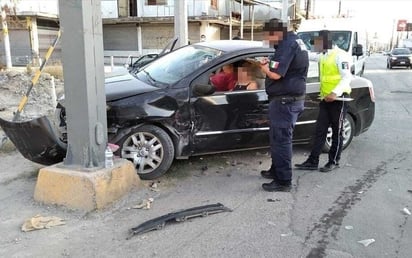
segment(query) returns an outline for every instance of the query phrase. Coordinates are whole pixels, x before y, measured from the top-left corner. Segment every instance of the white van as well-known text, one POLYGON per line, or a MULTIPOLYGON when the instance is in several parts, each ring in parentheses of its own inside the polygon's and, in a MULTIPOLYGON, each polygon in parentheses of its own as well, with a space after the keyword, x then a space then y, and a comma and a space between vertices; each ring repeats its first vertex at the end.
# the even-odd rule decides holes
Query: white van
POLYGON ((353 58, 353 65, 351 68, 351 72, 356 75, 362 76, 365 66, 366 53, 365 48, 367 45, 367 36, 366 29, 364 30, 359 29, 361 23, 356 23, 356 21, 350 18, 331 18, 329 19, 319 19, 303 20, 297 33, 309 50, 313 50, 313 43, 315 37, 319 36, 319 31, 325 30, 329 31, 333 41, 342 49, 348 52, 353 58))

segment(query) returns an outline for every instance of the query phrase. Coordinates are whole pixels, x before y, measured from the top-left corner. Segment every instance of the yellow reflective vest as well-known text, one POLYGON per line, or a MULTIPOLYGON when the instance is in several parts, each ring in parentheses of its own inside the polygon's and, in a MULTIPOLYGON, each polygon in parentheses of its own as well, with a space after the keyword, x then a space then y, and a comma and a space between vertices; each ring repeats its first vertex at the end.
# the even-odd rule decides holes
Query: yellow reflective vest
MULTIPOLYGON (((333 49, 327 54, 321 56, 319 61, 320 83, 320 96, 322 99, 326 96, 330 94, 340 82, 342 78, 338 65, 337 61, 337 57, 339 53, 339 49, 333 49)), ((344 89, 344 93, 350 93, 351 89, 349 85, 344 89)))

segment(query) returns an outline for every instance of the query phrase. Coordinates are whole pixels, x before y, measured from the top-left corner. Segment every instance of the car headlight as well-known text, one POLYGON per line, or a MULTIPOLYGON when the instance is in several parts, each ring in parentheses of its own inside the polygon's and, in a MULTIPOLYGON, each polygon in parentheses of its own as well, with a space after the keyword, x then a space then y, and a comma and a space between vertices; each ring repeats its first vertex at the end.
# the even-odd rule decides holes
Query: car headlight
POLYGON ((396 60, 398 58, 396 57, 391 57, 391 60, 396 60))

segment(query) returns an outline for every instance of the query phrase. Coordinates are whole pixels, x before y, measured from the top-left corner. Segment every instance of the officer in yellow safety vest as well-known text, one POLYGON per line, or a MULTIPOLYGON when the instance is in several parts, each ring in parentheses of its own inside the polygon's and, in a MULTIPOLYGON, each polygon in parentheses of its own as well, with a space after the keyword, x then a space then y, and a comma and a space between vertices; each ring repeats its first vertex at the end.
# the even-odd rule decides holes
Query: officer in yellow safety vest
POLYGON ((332 44, 330 33, 327 31, 321 31, 319 36, 314 40, 315 50, 322 52, 319 56, 320 101, 319 106, 319 112, 317 120, 314 144, 310 155, 306 161, 300 164, 295 164, 295 168, 309 170, 318 170, 319 158, 326 140, 329 126, 332 128, 332 141, 330 149, 328 153, 328 161, 325 166, 320 168, 319 171, 324 172, 329 172, 339 167, 339 162, 343 145, 343 124, 347 111, 347 101, 350 101, 349 95, 351 91, 350 82, 353 76, 350 71, 351 63, 351 58, 347 52, 332 44))

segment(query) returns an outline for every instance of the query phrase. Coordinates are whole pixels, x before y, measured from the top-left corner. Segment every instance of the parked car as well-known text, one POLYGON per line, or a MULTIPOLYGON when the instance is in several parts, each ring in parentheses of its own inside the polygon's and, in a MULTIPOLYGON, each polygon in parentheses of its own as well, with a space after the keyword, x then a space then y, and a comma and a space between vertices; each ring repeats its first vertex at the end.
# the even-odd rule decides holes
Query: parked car
POLYGON ((395 48, 388 54, 387 61, 387 68, 390 69, 395 66, 403 66, 408 67, 412 69, 412 55, 411 51, 407 48, 395 48))
MULTIPOLYGON (((209 80, 210 76, 220 70, 223 65, 243 60, 258 60, 263 57, 273 54, 273 49, 262 46, 260 41, 225 41, 202 42, 180 48, 153 61, 141 70, 106 79, 107 122, 109 142, 120 146, 116 154, 133 162, 141 179, 153 179, 161 176, 168 170, 174 159, 188 158, 190 156, 269 147, 268 98, 264 88, 264 77, 259 68, 253 69, 254 76, 259 85, 258 90, 230 91, 215 91, 209 80)), ((11 134, 15 134, 18 148, 26 158, 44 164, 56 163, 62 160, 65 155, 67 139, 66 126, 66 114, 64 99, 58 103, 57 122, 59 135, 55 136, 44 118, 21 128, 11 125, 11 134), (42 137, 30 137, 35 130, 42 137), (30 128, 31 134, 24 132, 25 128, 30 128), (39 148, 40 143, 48 147, 39 148), (35 141, 41 142, 36 146, 35 141)), ((369 129, 374 119, 375 104, 372 84, 369 80, 359 77, 354 77, 351 83, 353 89, 351 96, 354 100, 349 102, 348 114, 344 123, 344 148, 348 147, 354 137, 369 129)), ((310 64, 304 111, 299 118, 295 128, 293 140, 294 144, 309 144, 312 140, 318 113, 319 91, 318 65, 314 62, 310 64)), ((331 134, 328 134, 325 148, 329 148, 331 143, 331 134)))

